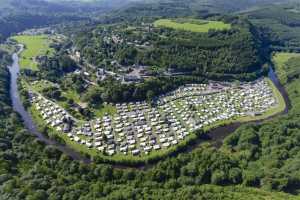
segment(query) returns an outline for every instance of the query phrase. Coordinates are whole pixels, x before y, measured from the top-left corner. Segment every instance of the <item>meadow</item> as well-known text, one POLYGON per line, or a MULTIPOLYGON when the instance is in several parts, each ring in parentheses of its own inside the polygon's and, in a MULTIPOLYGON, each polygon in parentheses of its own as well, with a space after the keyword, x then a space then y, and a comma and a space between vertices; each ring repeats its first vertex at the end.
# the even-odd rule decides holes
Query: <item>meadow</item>
POLYGON ((204 33, 214 29, 215 30, 226 30, 231 28, 231 24, 227 24, 221 21, 209 21, 205 20, 189 19, 175 19, 177 20, 169 19, 161 19, 154 22, 154 24, 155 27, 164 27, 176 29, 181 30, 196 32, 200 32, 204 33))
POLYGON ((37 63, 35 59, 38 56, 51 54, 54 50, 49 47, 51 40, 48 35, 39 35, 35 36, 27 35, 21 35, 19 36, 14 36, 12 39, 16 40, 18 43, 22 44, 26 47, 25 48, 21 54, 20 57, 20 65, 21 69, 29 69, 34 71, 38 71, 37 63))

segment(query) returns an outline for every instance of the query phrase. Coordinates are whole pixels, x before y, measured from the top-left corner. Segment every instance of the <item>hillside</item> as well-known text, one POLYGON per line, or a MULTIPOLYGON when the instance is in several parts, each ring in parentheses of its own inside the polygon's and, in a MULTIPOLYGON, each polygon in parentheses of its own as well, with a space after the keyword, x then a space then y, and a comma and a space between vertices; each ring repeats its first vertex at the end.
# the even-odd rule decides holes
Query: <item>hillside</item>
POLYGON ((88 21, 94 18, 98 18, 102 15, 114 9, 119 8, 123 6, 128 3, 121 1, 114 1, 114 3, 110 3, 110 1, 92 2, 79 2, 57 1, 29 0, 2 0, 0 7, 0 34, 6 37, 10 35, 24 30, 29 28, 40 27, 57 24, 66 24, 74 22, 84 21, 88 21))
POLYGON ((274 50, 291 50, 300 51, 300 33, 299 35, 300 27, 300 12, 298 12, 300 8, 298 4, 283 4, 285 5, 265 6, 267 7, 258 8, 254 10, 243 12, 243 14, 250 18, 250 19, 256 26, 260 28, 266 39, 274 50))
POLYGON ((27 28, 64 23, 74 21, 95 21, 109 22, 127 19, 131 19, 137 16, 166 16, 170 17, 179 16, 200 16, 205 17, 210 16, 211 13, 227 13, 247 9, 253 6, 263 5, 273 3, 284 2, 281 0, 274 1, 266 0, 262 1, 244 0, 242 2, 238 0, 233 1, 227 0, 203 0, 199 1, 195 0, 182 1, 170 0, 150 0, 146 1, 134 0, 129 0, 125 1, 119 0, 110 1, 108 0, 84 1, 52 0, 48 1, 44 0, 2 0, 0 7, 0 34, 6 37, 13 33, 19 32, 27 28), (115 11, 110 13, 111 10, 115 11))
MULTIPOLYGON (((282 3, 287 3, 288 1, 284 0, 259 0, 261 1, 253 0, 188 0, 184 1, 172 0, 150 0, 146 1, 137 1, 128 5, 123 8, 119 9, 119 13, 115 13, 110 17, 117 18, 128 19, 135 16, 158 16, 162 17, 189 16, 210 16, 210 14, 215 13, 227 14, 238 11, 250 9, 253 7, 273 4, 282 3)), ((291 0, 290 1, 295 1, 291 0)))

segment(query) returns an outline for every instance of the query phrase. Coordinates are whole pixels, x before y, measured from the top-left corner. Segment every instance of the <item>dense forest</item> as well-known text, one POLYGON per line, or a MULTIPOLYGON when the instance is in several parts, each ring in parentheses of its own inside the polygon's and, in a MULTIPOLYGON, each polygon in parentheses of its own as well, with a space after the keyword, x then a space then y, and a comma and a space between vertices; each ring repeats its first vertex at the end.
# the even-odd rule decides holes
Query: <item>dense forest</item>
MULTIPOLYGON (((30 28, 52 25, 64 22, 68 24, 71 22, 85 21, 91 23, 108 23, 132 20, 139 16, 141 17, 146 16, 165 16, 170 17, 187 16, 208 17, 212 14, 237 11, 249 8, 256 5, 267 5, 271 3, 276 3, 287 2, 282 0, 264 0, 259 2, 250 0, 248 0, 241 2, 238 0, 213 0, 205 1, 207 0, 195 1, 196 0, 180 1, 175 0, 169 1, 156 1, 150 0, 145 2, 140 0, 133 1, 129 0, 116 0, 112 1, 106 0, 96 1, 92 1, 46 0, 2 0, 0 7, 0 34, 6 37, 10 35, 24 30, 30 28)), ((292 2, 296 0, 288 0, 292 2)))
POLYGON ((12 34, 15 34, 29 28, 43 27, 51 25, 61 24, 79 23, 86 22, 97 21, 99 17, 112 10, 118 8, 127 4, 127 1, 114 1, 114 3, 107 1, 101 1, 97 3, 93 3, 76 1, 71 2, 69 1, 53 1, 31 0, 2 0, 0 6, 0 35, 6 38, 12 34))
POLYGON ((270 45, 273 50, 291 51, 295 51, 299 52, 300 41, 300 37, 299 33, 300 29, 300 12, 298 12, 300 7, 294 4, 288 4, 284 5, 280 5, 264 7, 251 11, 245 12, 244 15, 248 16, 255 26, 257 26, 263 34, 263 35, 270 45))
POLYGON ((261 6, 279 3, 296 2, 298 0, 259 0, 261 1, 245 0, 242 1, 238 0, 187 0, 183 1, 173 0, 162 0, 158 1, 154 0, 149 0, 147 1, 137 1, 129 6, 122 8, 118 10, 112 14, 108 14, 104 19, 104 21, 126 21, 134 19, 138 16, 145 17, 151 17, 155 16, 162 17, 182 17, 186 16, 203 17, 207 17, 215 14, 226 13, 231 13, 236 12, 242 10, 246 10, 251 8, 255 6, 261 6))
POLYGON ((135 30, 130 31, 123 27, 110 27, 111 31, 117 35, 121 35, 121 38, 126 41, 131 41, 131 38, 140 38, 139 43, 148 43, 152 44, 151 48, 138 48, 125 43, 117 44, 105 42, 107 31, 107 27, 101 27, 88 33, 86 31, 80 32, 74 42, 76 47, 81 50, 82 54, 88 61, 96 66, 107 65, 102 61, 118 60, 120 64, 127 66, 135 64, 139 65, 156 66, 160 68, 171 68, 176 71, 196 73, 194 75, 218 74, 216 73, 227 74, 250 73, 259 70, 264 61, 262 57, 261 45, 259 40, 259 36, 252 25, 246 21, 234 18, 232 19, 227 19, 227 23, 231 23, 235 26, 232 30, 216 31, 212 31, 203 34, 184 31, 179 31, 164 29, 152 29, 151 32, 139 32, 135 30))

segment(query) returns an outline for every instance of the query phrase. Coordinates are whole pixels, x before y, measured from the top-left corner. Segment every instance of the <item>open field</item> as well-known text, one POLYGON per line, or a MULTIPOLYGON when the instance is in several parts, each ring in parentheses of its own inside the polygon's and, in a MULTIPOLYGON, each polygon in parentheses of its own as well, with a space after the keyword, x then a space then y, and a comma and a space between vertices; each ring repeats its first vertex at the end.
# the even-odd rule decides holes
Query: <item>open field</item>
POLYGON ((114 115, 116 114, 116 110, 115 106, 114 106, 107 104, 108 105, 103 105, 97 108, 95 108, 94 107, 93 112, 95 116, 101 118, 99 117, 103 117, 107 112, 110 115, 114 115))
POLYGON ((182 30, 196 32, 207 32, 212 29, 217 30, 224 30, 232 28, 230 24, 225 24, 224 22, 218 21, 208 21, 204 20, 188 19, 180 20, 182 19, 177 20, 165 19, 161 19, 154 22, 154 24, 155 27, 164 27, 182 30))
POLYGON ((11 38, 17 41, 17 42, 22 44, 26 46, 20 57, 20 65, 21 69, 25 69, 38 70, 37 66, 37 62, 35 60, 36 57, 42 55, 46 55, 52 53, 53 49, 49 48, 50 41, 49 37, 46 35, 31 36, 29 35, 23 35, 19 36, 15 36, 11 38))

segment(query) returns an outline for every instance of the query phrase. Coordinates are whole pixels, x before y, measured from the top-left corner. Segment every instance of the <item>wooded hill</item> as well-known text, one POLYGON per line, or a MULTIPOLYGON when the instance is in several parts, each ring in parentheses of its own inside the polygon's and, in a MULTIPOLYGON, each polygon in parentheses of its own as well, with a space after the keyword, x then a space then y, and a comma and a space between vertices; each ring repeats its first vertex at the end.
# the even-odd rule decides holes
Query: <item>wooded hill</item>
POLYGON ((66 0, 58 1, 34 0, 2 0, 0 7, 0 34, 6 37, 13 33, 19 32, 29 28, 65 23, 72 21, 109 22, 124 20, 133 19, 137 16, 164 16, 168 17, 183 16, 210 16, 211 13, 220 13, 222 14, 246 9, 256 5, 261 5, 282 2, 287 2, 283 0, 265 0, 261 1, 245 0, 242 1, 238 0, 208 0, 210 1, 203 0, 199 1, 195 0, 180 1, 174 0, 150 0, 146 1, 136 0, 133 1, 129 0, 123 1, 119 0, 109 1, 70 1, 66 0))
POLYGON ((254 25, 258 27, 263 34, 266 42, 268 42, 273 50, 288 50, 300 52, 300 8, 298 4, 283 4, 285 5, 268 6, 261 8, 243 13, 245 15, 251 20, 254 25))
POLYGON ((146 1, 137 1, 134 3, 132 3, 125 7, 119 9, 119 12, 114 12, 108 15, 108 19, 112 20, 113 19, 117 21, 122 20, 134 19, 138 16, 151 17, 155 16, 164 17, 180 17, 187 16, 202 17, 209 16, 212 14, 231 14, 234 12, 250 9, 253 7, 280 3, 284 3, 296 1, 297 0, 262 0, 258 1, 250 0, 187 0, 183 1, 173 0, 150 0, 146 1))
POLYGON ((124 5, 124 3, 116 2, 116 4, 106 3, 108 2, 92 3, 77 2, 59 1, 53 2, 42 0, 2 0, 0 6, 0 35, 7 37, 12 34, 17 33, 26 29, 31 28, 39 27, 43 27, 56 24, 67 24, 73 22, 95 20, 95 18, 98 18, 105 13, 124 5))
MULTIPOLYGON (((151 48, 143 49, 129 45, 125 42, 121 44, 106 43, 104 36, 110 36, 107 32, 107 27, 100 27, 89 31, 85 30, 78 33, 73 44, 82 52, 83 57, 87 58, 89 62, 97 66, 104 65, 103 60, 118 60, 121 64, 126 66, 136 64, 142 65, 157 66, 165 69, 170 68, 174 68, 175 70, 192 72, 204 75, 207 73, 246 73, 253 72, 259 69, 264 62, 261 50, 260 38, 255 29, 250 23, 237 18, 228 19, 228 23, 233 23, 233 30, 216 31, 212 30, 208 33, 197 33, 164 28, 158 28, 152 29, 151 33, 145 32, 140 32, 137 30, 127 30, 126 26, 111 26, 108 31, 113 35, 120 35, 123 40, 139 40, 141 43, 146 42, 152 44, 151 48)), ((140 26, 136 29, 143 29, 140 26)))

